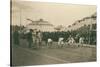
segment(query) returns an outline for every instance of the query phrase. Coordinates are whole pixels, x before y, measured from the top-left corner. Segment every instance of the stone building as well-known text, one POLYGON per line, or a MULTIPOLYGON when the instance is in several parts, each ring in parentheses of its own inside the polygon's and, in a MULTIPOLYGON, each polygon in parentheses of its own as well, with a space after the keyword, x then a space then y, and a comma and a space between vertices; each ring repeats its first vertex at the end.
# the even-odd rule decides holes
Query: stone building
POLYGON ((32 30, 36 29, 39 30, 43 32, 51 32, 55 31, 54 26, 54 25, 49 23, 49 22, 42 19, 34 21, 30 19, 26 19, 29 21, 30 21, 32 22, 27 25, 26 26, 27 29, 34 29, 32 30))

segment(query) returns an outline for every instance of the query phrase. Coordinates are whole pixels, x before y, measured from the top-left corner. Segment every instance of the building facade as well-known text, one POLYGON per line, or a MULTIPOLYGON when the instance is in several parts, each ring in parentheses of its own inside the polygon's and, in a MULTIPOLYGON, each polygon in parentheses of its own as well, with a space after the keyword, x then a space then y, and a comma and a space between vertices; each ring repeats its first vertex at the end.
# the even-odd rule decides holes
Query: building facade
POLYGON ((75 30, 85 25, 88 26, 88 25, 93 26, 91 25, 96 24, 96 18, 97 16, 95 12, 94 14, 88 17, 86 17, 80 20, 75 21, 75 23, 73 23, 73 24, 68 26, 66 29, 67 32, 68 30, 71 31, 71 30, 75 30))
POLYGON ((27 25, 26 26, 27 29, 33 29, 33 30, 35 29, 39 30, 43 32, 51 32, 55 31, 54 26, 55 25, 51 24, 47 21, 45 21, 42 19, 35 21, 28 19, 27 20, 32 22, 27 25))

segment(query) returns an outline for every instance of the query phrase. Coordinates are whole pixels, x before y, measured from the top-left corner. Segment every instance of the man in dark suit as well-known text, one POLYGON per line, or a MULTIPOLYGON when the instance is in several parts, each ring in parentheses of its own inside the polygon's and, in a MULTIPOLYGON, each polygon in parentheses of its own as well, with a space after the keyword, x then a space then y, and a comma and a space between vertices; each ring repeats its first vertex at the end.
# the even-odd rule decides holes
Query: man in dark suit
POLYGON ((33 30, 31 28, 30 30, 27 34, 27 39, 29 43, 28 47, 31 48, 33 43, 32 32, 33 30))

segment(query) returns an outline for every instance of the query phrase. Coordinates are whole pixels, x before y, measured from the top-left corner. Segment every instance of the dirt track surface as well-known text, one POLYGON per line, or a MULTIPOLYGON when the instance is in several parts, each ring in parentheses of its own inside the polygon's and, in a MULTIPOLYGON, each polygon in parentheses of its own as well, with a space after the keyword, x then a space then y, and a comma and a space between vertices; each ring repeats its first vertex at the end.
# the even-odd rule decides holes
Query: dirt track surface
POLYGON ((60 48, 44 48, 36 49, 24 47, 17 46, 13 46, 15 47, 12 47, 12 64, 15 66, 20 66, 35 65, 39 65, 50 64, 54 64, 69 63, 84 62, 96 61, 96 48, 86 47, 74 47, 60 48))

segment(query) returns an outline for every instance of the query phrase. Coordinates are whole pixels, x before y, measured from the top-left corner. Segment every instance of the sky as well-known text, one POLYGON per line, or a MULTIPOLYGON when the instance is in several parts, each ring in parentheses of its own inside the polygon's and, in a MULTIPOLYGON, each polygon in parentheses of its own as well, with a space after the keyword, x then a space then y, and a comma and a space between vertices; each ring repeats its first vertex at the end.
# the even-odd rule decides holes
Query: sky
POLYGON ((26 20, 27 18, 31 19, 35 21, 41 19, 41 18, 45 20, 46 21, 47 21, 56 26, 60 25, 67 26, 72 24, 76 21, 88 16, 90 16, 96 12, 96 6, 94 5, 79 5, 71 4, 55 3, 41 2, 25 1, 13 1, 12 4, 12 24, 15 25, 20 25, 20 21, 21 23, 21 25, 26 25, 30 23, 30 22, 26 20))

